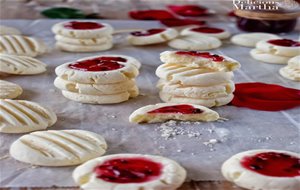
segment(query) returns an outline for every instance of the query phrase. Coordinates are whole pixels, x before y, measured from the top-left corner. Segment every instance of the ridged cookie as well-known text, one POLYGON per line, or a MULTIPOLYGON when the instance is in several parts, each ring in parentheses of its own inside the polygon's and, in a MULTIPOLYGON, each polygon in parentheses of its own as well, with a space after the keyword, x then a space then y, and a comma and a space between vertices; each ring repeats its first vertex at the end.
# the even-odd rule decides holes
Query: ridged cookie
POLYGON ((76 184, 78 184, 83 190, 174 190, 181 186, 181 184, 185 181, 186 175, 185 169, 176 162, 170 159, 164 157, 158 156, 135 154, 115 154, 113 155, 103 156, 89 161, 76 168, 73 173, 73 178, 76 184))
POLYGON ((66 44, 79 45, 83 46, 87 46, 92 45, 92 46, 106 44, 111 43, 113 39, 114 38, 110 35, 98 38, 80 39, 67 37, 60 35, 55 35, 55 39, 60 42, 66 44))
POLYGON ((128 91, 115 94, 103 95, 93 95, 81 94, 63 90, 62 92, 63 96, 71 100, 83 103, 94 104, 111 104, 120 103, 128 100, 129 98, 138 96, 139 92, 138 88, 135 85, 132 89, 128 89, 128 91))
POLYGON ((208 50, 215 49, 221 46, 222 44, 222 42, 217 38, 206 36, 197 37, 193 36, 182 36, 184 37, 177 38, 170 41, 168 43, 169 46, 175 49, 186 50, 196 50, 194 51, 201 50, 208 50))
POLYGON ((181 103, 194 104, 201 105, 207 107, 222 106, 227 104, 231 102, 234 96, 232 95, 234 94, 229 94, 228 96, 219 98, 211 99, 207 99, 191 98, 180 96, 176 96, 169 94, 161 92, 159 94, 161 100, 168 103, 181 103))
POLYGON ((52 110, 46 108, 34 102, 27 101, 23 100, 18 100, 0 99, 0 132, 5 133, 23 133, 32 131, 41 130, 45 129, 51 126, 56 122, 57 118, 55 114, 52 110))
POLYGON ((231 34, 227 31, 223 29, 219 28, 207 27, 204 26, 200 27, 192 27, 186 28, 180 32, 182 36, 187 36, 192 35, 202 37, 203 35, 206 36, 214 37, 222 40, 225 39, 229 38, 231 34))
POLYGON ((262 41, 260 40, 265 40, 281 38, 278 36, 273 34, 267 33, 260 33, 256 32, 258 33, 247 33, 234 35, 231 39, 231 42, 234 44, 247 47, 255 47, 257 42, 262 41))
POLYGON ((72 38, 83 39, 100 38, 104 36, 111 35, 113 32, 113 28, 108 24, 91 21, 67 21, 65 22, 61 22, 56 24, 52 27, 52 31, 56 34, 72 38))
POLYGON ((78 60, 74 62, 69 62, 59 66, 55 69, 56 75, 65 80, 70 81, 81 83, 94 84, 103 84, 116 83, 123 82, 136 77, 139 73, 138 69, 133 61, 126 56, 118 55, 102 55, 100 56, 88 57, 78 60))
POLYGON ((58 41, 56 43, 56 47, 63 51, 72 52, 93 52, 104 51, 112 48, 113 47, 113 43, 111 42, 107 42, 102 44, 94 45, 80 45, 70 44, 58 41))
POLYGON ((287 63, 290 58, 290 57, 276 55, 268 53, 265 52, 258 49, 252 49, 250 52, 251 57, 259 61, 265 62, 265 63, 282 64, 287 64, 287 63))
POLYGON ((43 54, 47 51, 47 49, 44 43, 40 40, 31 37, 18 35, 3 35, 5 36, 0 36, 0 53, 3 53, 15 55, 20 55, 34 57, 43 54))
POLYGON ((277 56, 293 57, 299 55, 300 55, 300 41, 297 41, 289 39, 271 39, 269 40, 265 40, 259 41, 256 45, 256 49, 257 49, 263 52, 271 54, 277 56))
POLYGON ((149 29, 144 31, 140 31, 132 32, 127 38, 128 42, 133 45, 147 45, 154 44, 163 43, 170 40, 175 38, 178 36, 178 32, 174 29, 170 28, 157 28, 155 29, 149 29))
POLYGON ((233 71, 240 68, 240 63, 237 61, 229 57, 223 55, 219 55, 208 52, 192 51, 165 51, 160 54, 160 58, 162 62, 167 63, 183 65, 191 67, 197 67, 208 68, 217 71, 223 71, 227 72, 229 71, 233 71))
POLYGON ((22 94, 23 91, 21 87, 18 85, 17 84, 2 80, 0 80, 0 99, 13 99, 17 97, 22 94))
POLYGON ((158 67, 156 71, 156 75, 160 78, 165 80, 173 84, 191 85, 200 86, 208 86, 215 85, 226 82, 231 81, 233 77, 233 73, 231 72, 215 72, 215 71, 211 69, 199 68, 188 67, 183 65, 175 64, 163 64, 158 67))
POLYGON ((218 113, 214 111, 203 106, 191 104, 168 103, 161 103, 153 105, 148 105, 140 108, 133 112, 129 117, 129 121, 133 123, 151 123, 164 122, 170 120, 193 121, 214 121, 218 119, 219 117, 218 113))
POLYGON ((215 85, 209 86, 184 86, 180 84, 173 84, 163 80, 160 80, 157 85, 157 86, 160 90, 163 93, 170 94, 175 96, 179 96, 191 98, 210 99, 225 97, 232 93, 234 93, 233 92, 235 88, 234 82, 230 81, 215 85))
POLYGON ((48 131, 43 131, 35 132, 25 135, 21 137, 12 144, 10 148, 10 155, 16 160, 34 165, 45 166, 66 166, 77 165, 94 158, 103 155, 106 151, 107 145, 103 137, 95 133, 87 131, 81 130, 50 130, 48 131))
POLYGON ((288 61, 288 65, 284 67, 279 70, 280 75, 284 77, 285 78, 296 81, 300 81, 300 56, 297 56, 292 58, 288 61))
POLYGON ((118 83, 104 84, 87 84, 77 83, 70 81, 65 80, 59 77, 57 77, 54 82, 54 84, 58 89, 72 92, 81 94, 94 95, 104 95, 115 94, 123 92, 127 92, 127 91, 135 86, 135 80, 133 79, 118 83))
POLYGON ((46 64, 45 64, 38 60, 30 57, 25 56, 21 56, 4 54, 1 53, 0 56, 0 72, 11 74, 24 75, 29 75, 38 74, 42 73, 46 71, 46 64))
POLYGON ((20 31, 17 29, 16 28, 2 25, 0 25, 0 35, 21 35, 21 31, 20 31))

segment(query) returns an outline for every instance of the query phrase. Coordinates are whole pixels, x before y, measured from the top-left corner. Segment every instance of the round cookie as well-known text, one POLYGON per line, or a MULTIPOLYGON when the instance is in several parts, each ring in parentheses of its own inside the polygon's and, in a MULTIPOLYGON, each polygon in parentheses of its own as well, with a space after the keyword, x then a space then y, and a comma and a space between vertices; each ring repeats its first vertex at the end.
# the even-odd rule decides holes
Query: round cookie
POLYGON ((127 38, 128 42, 133 45, 147 45, 154 44, 163 43, 170 40, 175 38, 178 36, 178 32, 174 29, 170 28, 157 28, 153 29, 149 29, 144 31, 138 31, 130 33, 130 34, 127 38))
POLYGON ((63 90, 62 91, 63 96, 71 100, 78 102, 92 104, 111 104, 120 103, 128 100, 129 98, 138 96, 139 92, 138 88, 135 85, 133 88, 128 90, 129 91, 118 93, 119 94, 100 95, 93 95, 81 94, 63 90))
POLYGON ((280 75, 284 77, 285 78, 295 81, 300 81, 300 56, 297 56, 292 58, 288 61, 288 65, 284 67, 279 70, 280 75))
POLYGON ((258 49, 252 49, 250 52, 251 57, 259 61, 266 62, 266 63, 281 64, 287 64, 287 63, 290 58, 290 57, 276 55, 264 52, 258 49))
POLYGON ((65 21, 67 22, 62 22, 55 24, 52 28, 52 30, 55 34, 72 38, 86 39, 86 38, 90 39, 91 38, 100 38, 104 36, 110 35, 113 33, 113 29, 110 25, 103 23, 88 21, 65 21))
POLYGON ((158 104, 145 106, 138 109, 131 114, 129 118, 129 121, 133 123, 151 123, 164 122, 169 120, 192 121, 214 121, 218 119, 219 117, 218 113, 214 111, 203 106, 191 104, 164 103, 160 103, 158 104))
POLYGON ((234 44, 241 46, 250 47, 255 47, 257 42, 262 41, 260 40, 265 40, 281 38, 278 36, 273 34, 265 33, 242 33, 244 34, 239 34, 235 35, 231 38, 231 42, 234 44))
POLYGON ((164 190, 162 189, 170 190, 174 190, 181 186, 186 177, 186 170, 176 162, 170 159, 164 157, 158 156, 135 154, 115 154, 113 155, 103 156, 89 161, 76 168, 73 173, 73 180, 83 189, 88 190, 92 189, 115 190, 126 190, 124 189, 133 190, 164 190), (126 174, 122 174, 126 171, 126 174))
POLYGON ((184 37, 177 38, 170 41, 168 43, 169 46, 175 49, 186 50, 208 50, 215 49, 221 46, 222 44, 222 42, 218 39, 213 37, 205 36, 198 37, 192 36, 182 36, 184 37))
POLYGON ((23 133, 32 131, 41 130, 45 129, 51 126, 56 122, 57 118, 53 111, 38 104, 37 103, 23 100, 18 100, 0 99, 0 103, 1 107, 0 111, 1 115, 0 126, 0 133, 23 133))
POLYGON ((56 43, 56 47, 63 51, 72 52, 96 52, 108 50, 112 48, 113 47, 113 43, 111 42, 109 42, 97 45, 78 45, 65 43, 58 41, 56 43))
POLYGON ((34 165, 45 166, 66 166, 77 165, 82 163, 86 161, 97 157, 103 155, 106 151, 107 145, 103 137, 95 133, 89 131, 79 130, 50 130, 48 131, 43 131, 35 132, 25 135, 21 137, 12 144, 10 148, 10 155, 16 160, 34 165))
POLYGON ((133 79, 118 83, 104 84, 83 84, 65 80, 59 77, 57 77, 54 82, 54 84, 58 89, 72 92, 81 94, 94 95, 103 95, 116 94, 124 92, 128 92, 127 91, 135 86, 135 80, 133 79))
POLYGON ((190 98, 209 99, 214 99, 223 97, 227 97, 230 94, 232 94, 235 88, 234 82, 231 81, 216 85, 210 86, 184 86, 180 84, 175 84, 169 83, 166 81, 160 80, 158 83, 157 87, 159 88, 162 93, 169 94, 176 96, 186 97, 190 98))
POLYGON ((169 94, 161 92, 159 94, 161 100, 168 103, 179 103, 196 104, 201 105, 207 107, 222 106, 227 104, 231 102, 234 96, 233 94, 229 94, 228 96, 214 99, 207 99, 191 98, 180 96, 176 96, 169 94))
POLYGON ((31 57, 23 56, 12 55, 6 54, 2 54, 1 52, 0 56, 0 60, 1 64, 0 71, 1 72, 9 74, 24 75, 29 75, 38 74, 42 73, 46 71, 46 64, 45 64, 38 60, 31 57))
POLYGON ((259 41, 256 45, 256 49, 260 50, 263 52, 278 56, 293 57, 299 55, 300 55, 300 42, 289 39, 271 39, 269 40, 265 40, 259 41))
POLYGON ((100 45, 112 43, 113 37, 110 35, 108 35, 103 37, 97 38, 82 39, 66 37, 61 35, 55 35, 55 39, 59 42, 65 44, 69 44, 81 46, 100 46, 100 45))
POLYGON ((0 80, 0 99, 13 99, 17 97, 22 94, 23 91, 21 87, 18 85, 17 84, 2 80, 0 80))
POLYGON ((137 63, 135 59, 130 59, 132 58, 128 56, 118 55, 102 55, 100 56, 88 57, 72 62, 66 63, 57 67, 55 70, 57 76, 65 80, 70 81, 81 83, 94 84, 102 84, 117 83, 125 81, 129 79, 135 78, 139 73, 138 69, 136 65, 137 63))
POLYGON ((233 77, 233 73, 231 72, 215 72, 214 70, 201 68, 197 68, 187 67, 183 65, 173 64, 163 64, 158 67, 156 71, 156 75, 160 78, 165 80, 173 84, 174 84, 178 83, 183 85, 206 86, 217 85, 226 82, 231 81, 233 77))
POLYGON ((183 36, 187 36, 192 35, 202 37, 203 35, 206 36, 214 37, 222 40, 225 39, 229 38, 231 34, 227 31, 223 29, 210 27, 190 27, 181 31, 181 35, 183 36))
POLYGON ((46 53, 47 49, 46 45, 41 40, 34 38, 26 36, 16 35, 3 35, 5 36, 0 36, 0 53, 25 56, 35 57, 40 55, 46 53))
POLYGON ((240 68, 240 63, 237 61, 229 57, 223 55, 213 54, 209 52, 191 51, 165 51, 160 54, 160 58, 162 62, 167 63, 183 65, 191 67, 196 67, 207 68, 212 69, 216 71, 232 71, 237 69, 240 68))
POLYGON ((6 26, 2 25, 0 25, 0 35, 21 35, 21 31, 13 27, 6 26))
POLYGON ((222 166, 222 173, 225 178, 230 181, 241 187, 252 190, 258 190, 262 189, 269 190, 298 190, 300 185, 300 171, 299 167, 300 159, 300 154, 287 151, 264 149, 258 150, 251 150, 239 153, 233 156, 224 162, 222 166))

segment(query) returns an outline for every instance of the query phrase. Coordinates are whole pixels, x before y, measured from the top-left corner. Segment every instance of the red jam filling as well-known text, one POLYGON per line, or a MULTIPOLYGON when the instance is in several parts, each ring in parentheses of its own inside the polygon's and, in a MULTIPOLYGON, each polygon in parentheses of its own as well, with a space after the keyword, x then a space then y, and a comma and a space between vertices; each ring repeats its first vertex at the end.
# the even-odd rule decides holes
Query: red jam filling
POLYGON ((73 21, 71 22, 65 23, 64 26, 66 28, 78 30, 85 30, 98 29, 103 27, 105 26, 99 23, 93 22, 83 22, 73 21))
POLYGON ((197 5, 170 5, 167 7, 177 14, 181 16, 196 17, 206 15, 208 14, 208 9, 205 7, 197 5))
POLYGON ((139 10, 137 11, 131 11, 128 13, 131 18, 138 20, 160 20, 176 18, 168 11, 164 10, 139 10))
POLYGON ((174 106, 168 106, 156 109, 148 112, 148 113, 152 114, 157 113, 171 113, 188 114, 199 114, 203 112, 203 110, 196 108, 192 107, 194 106, 188 105, 178 105, 174 106))
POLYGON ((124 65, 122 64, 117 63, 120 62, 126 62, 127 60, 121 57, 99 57, 97 58, 80 61, 77 62, 69 65, 70 68, 83 71, 89 71, 93 72, 104 71, 116 70, 124 67, 124 65))
POLYGON ((160 163, 155 162, 145 158, 118 158, 116 159, 108 160, 95 168, 94 171, 96 173, 97 177, 105 181, 116 183, 141 183, 151 181, 157 179, 161 175, 163 167, 160 163))
POLYGON ((148 36, 160 33, 164 31, 165 31, 165 29, 159 28, 155 29, 151 29, 144 31, 140 31, 132 32, 131 35, 136 36, 148 36))
POLYGON ((204 52, 192 51, 177 51, 176 54, 180 55, 184 55, 197 56, 210 59, 216 62, 222 62, 224 59, 225 58, 216 54, 212 54, 208 52, 204 52))
POLYGON ((234 98, 231 103, 233 105, 239 107, 246 107, 251 109, 267 111, 279 111, 289 109, 300 106, 300 90, 295 89, 291 88, 287 88, 279 85, 255 82, 253 83, 241 83, 235 85, 234 98))
POLYGON ((192 31, 204 33, 221 33, 225 31, 222 29, 217 28, 205 27, 197 27, 199 28, 195 28, 191 29, 192 31))
POLYGON ((244 157, 241 161, 241 165, 246 168, 250 170, 258 173, 264 175, 276 177, 291 177, 300 176, 300 159, 296 157, 287 154, 274 152, 267 152, 265 153, 260 153, 253 156, 244 157))
POLYGON ((269 40, 268 43, 269 43, 280 46, 291 47, 296 47, 300 46, 300 42, 294 41, 295 40, 285 39, 272 39, 274 40, 269 40))

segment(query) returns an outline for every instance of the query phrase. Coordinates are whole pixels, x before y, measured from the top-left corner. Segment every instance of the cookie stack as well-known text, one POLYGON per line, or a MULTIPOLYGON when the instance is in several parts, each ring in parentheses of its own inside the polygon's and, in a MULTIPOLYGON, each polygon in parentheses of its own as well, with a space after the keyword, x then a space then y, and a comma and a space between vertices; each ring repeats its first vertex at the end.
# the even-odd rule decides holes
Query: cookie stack
POLYGON ((55 39, 57 40, 56 45, 60 50, 71 52, 94 52, 107 50, 112 48, 113 44, 113 36, 112 38, 113 29, 110 25, 103 23, 87 21, 69 21, 67 22, 63 22, 55 24, 52 28, 52 30, 55 34, 55 39))
POLYGON ((255 59, 264 62, 268 63, 281 64, 287 64, 290 58, 300 55, 300 42, 298 41, 293 40, 289 39, 268 39, 270 40, 265 40, 259 41, 256 45, 256 49, 252 49, 249 54, 255 59))
POLYGON ((67 98, 78 102, 94 104, 110 104, 123 102, 128 100, 129 98, 138 96, 139 91, 134 78, 139 74, 140 62, 133 58, 128 56, 118 55, 101 55, 103 56, 88 57, 72 62, 66 63, 57 67, 55 71, 58 77, 54 80, 54 85, 61 90, 63 95, 67 98))
POLYGON ((160 79, 157 86, 160 90, 160 97, 164 102, 181 103, 186 103, 202 105, 208 107, 227 105, 233 99, 233 92, 235 88, 234 83, 232 80, 233 76, 232 72, 240 67, 240 63, 226 56, 213 54, 209 52, 189 51, 166 51, 161 54, 161 61, 165 63, 161 65, 156 69, 156 74, 160 79))

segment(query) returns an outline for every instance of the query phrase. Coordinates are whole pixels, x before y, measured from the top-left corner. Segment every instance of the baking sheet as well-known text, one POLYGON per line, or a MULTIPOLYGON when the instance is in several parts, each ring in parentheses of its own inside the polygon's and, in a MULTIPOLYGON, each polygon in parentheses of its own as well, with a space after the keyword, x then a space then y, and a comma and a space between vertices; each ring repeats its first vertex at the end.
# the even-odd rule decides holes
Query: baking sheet
MULTIPOLYGON (((16 27, 22 30, 24 34, 36 37, 42 38, 51 49, 49 53, 37 58, 48 64, 47 72, 41 75, 29 76, 10 76, 2 78, 20 84, 25 92, 18 98, 40 103, 53 109, 58 117, 58 121, 51 129, 57 130, 64 129, 82 129, 92 131, 103 135, 107 141, 109 146, 107 154, 122 153, 140 153, 160 155, 171 158, 181 163, 188 170, 188 179, 199 180, 222 180, 220 169, 222 162, 232 155, 241 151, 259 148, 267 148, 288 150, 300 153, 300 128, 299 124, 300 118, 300 108, 277 112, 266 112, 228 106, 213 108, 224 118, 229 119, 223 122, 197 123, 175 123, 139 125, 128 123, 128 115, 139 107, 160 102, 155 85, 158 79, 154 74, 156 67, 160 64, 159 53, 171 49, 165 45, 161 45, 142 47, 133 47, 124 42, 124 36, 120 35, 115 36, 116 45, 112 50, 98 53, 65 53, 54 49, 54 36, 50 30, 51 26, 61 20, 5 20, 0 23, 16 27), (142 62, 141 72, 137 80, 142 95, 122 104, 110 105, 91 105, 74 102, 63 97, 59 90, 55 89, 53 83, 55 76, 54 70, 57 65, 83 57, 109 53, 133 56, 142 62)), ((22 135, 6 134, 0 134, 0 187, 19 187, 24 186, 28 187, 74 186, 71 174, 74 167, 35 167, 16 161, 8 156, 9 145, 22 135)), ((227 55, 241 62, 242 68, 235 72, 235 82, 248 82, 255 81, 279 84, 285 86, 300 89, 299 83, 293 82, 283 78, 277 72, 283 66, 277 65, 260 63, 249 56, 249 48, 234 46, 225 41, 223 46, 214 52, 227 55)), ((161 27, 156 21, 125 21, 115 20, 113 21, 103 21, 112 24, 116 29, 161 27)), ((228 29, 233 33, 239 33, 233 23, 215 23, 214 25, 228 29)), ((295 32, 286 36, 297 40, 299 33, 295 32)))

